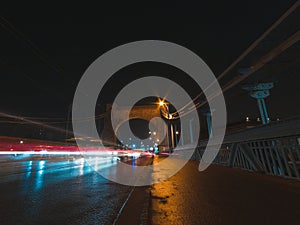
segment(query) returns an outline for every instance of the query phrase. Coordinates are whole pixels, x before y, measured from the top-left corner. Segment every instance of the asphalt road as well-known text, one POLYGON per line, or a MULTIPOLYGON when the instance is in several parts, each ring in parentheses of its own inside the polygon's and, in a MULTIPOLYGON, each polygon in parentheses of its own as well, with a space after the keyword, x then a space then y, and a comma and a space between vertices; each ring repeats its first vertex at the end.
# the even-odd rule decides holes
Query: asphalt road
MULTIPOLYGON (((68 224, 112 224, 125 200, 133 187, 119 185, 105 179, 96 173, 86 162, 84 158, 63 157, 24 157, 20 156, 13 160, 1 156, 0 161, 0 225, 29 224, 57 225, 68 224)), ((118 162, 112 158, 108 160, 99 158, 98 160, 95 159, 94 165, 109 167, 118 162)))

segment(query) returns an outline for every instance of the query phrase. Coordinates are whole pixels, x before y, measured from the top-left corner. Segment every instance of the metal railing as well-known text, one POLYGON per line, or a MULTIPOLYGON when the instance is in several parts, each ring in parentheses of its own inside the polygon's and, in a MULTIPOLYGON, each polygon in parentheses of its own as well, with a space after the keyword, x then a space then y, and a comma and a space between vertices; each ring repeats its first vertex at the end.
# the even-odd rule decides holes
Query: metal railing
MULTIPOLYGON (((300 179, 300 119, 290 120, 279 123, 264 126, 250 129, 234 134, 226 136, 219 152, 213 163, 233 167, 237 167, 246 170, 282 177, 300 179)), ((193 159, 200 160, 206 147, 206 143, 202 141, 193 155, 193 159)))

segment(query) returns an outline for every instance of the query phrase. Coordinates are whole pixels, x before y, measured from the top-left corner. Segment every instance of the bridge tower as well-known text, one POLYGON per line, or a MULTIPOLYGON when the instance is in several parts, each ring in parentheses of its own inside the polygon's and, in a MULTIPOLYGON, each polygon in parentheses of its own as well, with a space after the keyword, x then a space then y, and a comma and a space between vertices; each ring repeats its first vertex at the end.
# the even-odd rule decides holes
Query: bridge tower
POLYGON ((250 92, 250 96, 258 100, 257 101, 261 117, 262 124, 267 124, 270 122, 266 106, 265 99, 266 98, 269 96, 270 96, 270 88, 271 90, 274 86, 273 82, 270 82, 266 83, 260 83, 253 85, 246 85, 242 87, 245 90, 250 92))
POLYGON ((206 119, 208 131, 209 138, 212 138, 213 137, 212 122, 212 115, 215 110, 216 109, 209 109, 205 111, 204 114, 206 117, 206 119))

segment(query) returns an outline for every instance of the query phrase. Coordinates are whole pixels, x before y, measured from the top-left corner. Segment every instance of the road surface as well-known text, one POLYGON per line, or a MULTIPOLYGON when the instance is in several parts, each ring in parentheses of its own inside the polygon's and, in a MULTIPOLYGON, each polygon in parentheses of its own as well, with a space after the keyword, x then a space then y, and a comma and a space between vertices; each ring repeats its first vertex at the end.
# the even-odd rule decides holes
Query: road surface
MULTIPOLYGON (((186 166, 175 175, 167 180, 148 187, 139 187, 135 188, 116 184, 105 179, 93 170, 86 162, 84 158, 78 157, 27 157, 19 156, 13 160, 0 156, 0 163, 0 211, 1 225, 28 224, 70 224, 74 225, 79 224, 144 224, 163 225, 167 224, 208 225, 300 225, 300 185, 299 181, 263 175, 226 167, 213 165, 203 172, 198 172, 198 162, 192 161, 188 162, 186 166)), ((94 161, 94 165, 109 167, 115 165, 116 161, 112 158, 108 160, 100 159, 94 161)), ((163 159, 155 156, 154 165, 158 161, 163 159)))
MULTIPOLYGON (((84 158, 62 157, 40 157, 42 156, 29 157, 19 156, 13 160, 1 155, 0 160, 0 189, 1 193, 0 198, 0 225, 29 224, 41 224, 45 225, 62 224, 112 224, 130 192, 132 187, 120 185, 109 181, 105 179, 95 172, 86 162, 84 158)), ((99 166, 111 166, 117 163, 115 159, 105 160, 99 158, 94 164, 99 166)))

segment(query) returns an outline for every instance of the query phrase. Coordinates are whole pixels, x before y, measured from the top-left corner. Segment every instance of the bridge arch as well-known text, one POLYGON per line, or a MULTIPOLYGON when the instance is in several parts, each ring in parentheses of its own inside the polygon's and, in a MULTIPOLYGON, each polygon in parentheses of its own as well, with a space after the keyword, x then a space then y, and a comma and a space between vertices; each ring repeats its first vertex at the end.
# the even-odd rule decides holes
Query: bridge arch
MULTIPOLYGON (((150 122, 150 120, 154 118, 155 117, 161 117, 160 107, 158 105, 136 106, 132 107, 116 106, 116 113, 112 115, 112 105, 108 104, 106 108, 106 114, 104 120, 104 128, 101 137, 104 144, 108 145, 112 145, 112 143, 116 144, 117 140, 116 135, 121 126, 125 123, 131 120, 137 119, 141 119, 150 122), (112 124, 111 122, 113 119, 116 126, 115 130, 113 130, 112 124), (129 119, 128 117, 129 114, 129 119)), ((158 127, 159 125, 154 122, 154 126, 158 127)))

